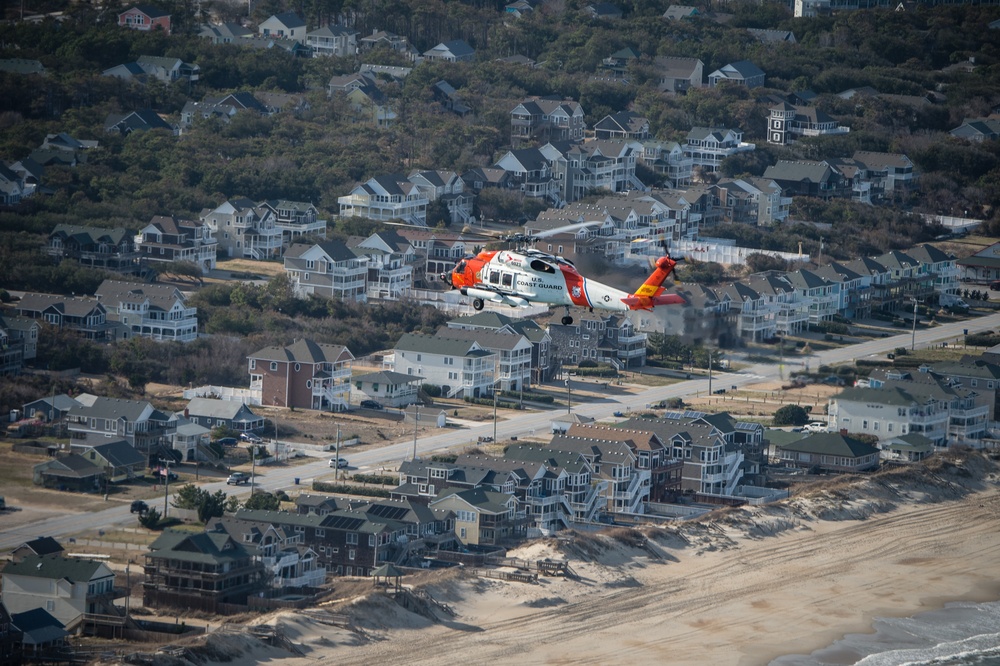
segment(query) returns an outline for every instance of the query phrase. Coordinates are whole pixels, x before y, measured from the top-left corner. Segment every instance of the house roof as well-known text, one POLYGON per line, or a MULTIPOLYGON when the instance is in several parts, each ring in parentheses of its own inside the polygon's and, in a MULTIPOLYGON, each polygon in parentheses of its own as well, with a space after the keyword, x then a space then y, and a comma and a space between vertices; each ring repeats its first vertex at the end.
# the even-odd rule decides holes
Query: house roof
POLYGON ((468 43, 463 40, 460 39, 456 40, 452 40, 440 43, 436 46, 423 54, 424 56, 442 54, 448 53, 457 58, 474 55, 475 51, 468 43))
POLYGON ((856 458, 873 455, 878 455, 878 449, 873 446, 855 438, 837 433, 816 433, 807 436, 800 440, 777 445, 779 449, 790 451, 842 457, 856 458))
POLYGON ((137 10, 150 18, 156 18, 170 16, 169 12, 150 4, 136 4, 130 9, 118 15, 127 13, 133 9, 137 10))
POLYGON ((80 455, 75 453, 40 463, 34 466, 35 471, 47 476, 80 479, 85 479, 103 475, 105 471, 80 455))
POLYGON ((10 614, 11 623, 24 634, 23 640, 26 645, 43 645, 53 643, 63 639, 69 635, 60 621, 43 608, 39 607, 25 612, 10 614))
POLYGON ((45 74, 45 69, 39 60, 22 59, 15 58, 13 59, 0 59, 0 71, 18 74, 45 74))
POLYGON ((763 176, 777 181, 796 182, 823 183, 828 181, 833 173, 832 167, 825 162, 800 160, 796 161, 784 160, 779 160, 775 165, 767 166, 763 176))
POLYGON ((121 467, 141 465, 145 464, 147 457, 137 451, 134 447, 124 440, 114 440, 95 445, 88 445, 85 447, 91 449, 106 460, 113 466, 117 467, 121 467))
POLYGON ((15 575, 55 580, 65 579, 73 583, 83 583, 91 581, 102 572, 102 568, 107 572, 99 576, 103 578, 108 574, 113 575, 102 562, 80 558, 66 558, 53 554, 51 555, 29 555, 18 562, 9 562, 4 568, 2 574, 7 575, 15 575))
POLYGON ((70 411, 70 416, 83 416, 102 419, 116 419, 123 418, 131 422, 137 421, 147 410, 153 408, 149 402, 143 401, 103 397, 98 397, 89 405, 84 404, 78 407, 73 407, 70 411))
POLYGON ((298 15, 294 12, 288 12, 275 13, 267 20, 275 19, 287 28, 292 28, 305 27, 306 25, 305 21, 298 15))
POLYGON ((203 416, 213 418, 235 419, 242 411, 248 411, 253 416, 255 416, 249 406, 240 402, 206 398, 192 398, 186 406, 187 413, 194 416, 203 416))
POLYGON ((249 358, 263 360, 267 360, 283 362, 294 362, 314 364, 319 363, 335 363, 344 359, 346 353, 348 359, 353 359, 353 355, 344 346, 319 343, 305 339, 298 339, 291 345, 284 347, 267 347, 251 354, 249 358))
POLYGON ((407 384, 422 381, 424 377, 389 371, 380 371, 353 376, 350 382, 374 383, 391 385, 398 384, 407 384))
POLYGON ((187 562, 216 564, 246 559, 249 555, 245 548, 224 532, 208 532, 196 533, 167 529, 149 546, 151 556, 187 562))
POLYGON ((906 451, 906 450, 923 453, 930 453, 934 448, 934 441, 919 433, 908 433, 893 438, 883 443, 883 447, 892 450, 906 451))
POLYGON ((720 75, 726 78, 730 78, 749 79, 766 75, 758 66, 748 60, 741 60, 726 65, 712 73, 712 76, 720 75))
POLYGON ((413 333, 403 335, 393 348, 398 351, 409 351, 452 356, 487 356, 493 354, 471 340, 463 340, 455 338, 441 338, 435 336, 413 333))
POLYGON ((59 553, 65 550, 58 541, 51 537, 39 537, 26 542, 20 545, 19 548, 26 548, 30 550, 36 555, 42 556, 59 553))
POLYGON ((432 505, 451 496, 457 496, 472 506, 489 513, 498 514, 508 513, 508 502, 512 496, 502 493, 498 493, 481 488, 459 489, 461 488, 445 488, 440 491, 436 500, 432 501, 432 505))

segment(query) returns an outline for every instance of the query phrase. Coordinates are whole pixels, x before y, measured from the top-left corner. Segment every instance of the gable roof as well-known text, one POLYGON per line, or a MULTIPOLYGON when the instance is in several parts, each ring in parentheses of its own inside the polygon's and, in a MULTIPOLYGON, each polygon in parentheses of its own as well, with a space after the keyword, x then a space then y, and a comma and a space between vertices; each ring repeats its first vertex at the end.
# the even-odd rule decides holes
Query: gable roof
POLYGON ((134 447, 124 440, 114 440, 95 445, 84 445, 86 448, 91 449, 106 460, 113 466, 118 467, 123 467, 139 465, 143 465, 146 461, 147 457, 137 451, 134 447))
POLYGON ((209 564, 225 563, 248 558, 249 554, 243 547, 224 532, 213 532, 191 533, 167 528, 149 547, 151 556, 178 560, 186 562, 209 564))
POLYGON ((58 541, 51 537, 39 537, 26 542, 20 545, 19 548, 26 548, 30 550, 36 555, 40 556, 56 554, 64 551, 64 549, 58 541))
POLYGON ((295 362, 312 364, 321 363, 335 363, 345 359, 345 353, 348 360, 354 358, 345 346, 320 343, 306 339, 298 339, 293 344, 283 347, 267 347, 251 354, 249 358, 264 360, 270 360, 282 362, 295 362))
POLYGON ((107 572, 104 576, 112 573, 103 562, 78 558, 66 558, 54 555, 29 555, 18 562, 9 562, 3 569, 3 575, 16 575, 55 580, 65 579, 73 583, 85 583, 102 573, 102 568, 107 572))

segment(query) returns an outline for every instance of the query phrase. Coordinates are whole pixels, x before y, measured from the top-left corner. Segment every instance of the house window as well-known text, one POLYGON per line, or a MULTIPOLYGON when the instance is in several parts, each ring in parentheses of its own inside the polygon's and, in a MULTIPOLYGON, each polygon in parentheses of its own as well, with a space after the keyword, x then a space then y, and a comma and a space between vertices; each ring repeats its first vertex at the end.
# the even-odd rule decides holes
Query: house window
POLYGON ((256 359, 251 359, 250 362, 250 369, 252 370, 256 369, 256 359))
POLYGON ((467 535, 467 531, 466 528, 460 528, 460 537, 461 539, 465 539, 467 535))
POLYGON ((324 538, 325 536, 325 529, 316 529, 315 532, 315 537, 320 538, 324 538))
POLYGON ((270 370, 273 371, 277 371, 278 367, 278 363, 276 362, 271 362, 270 365, 270 370))
POLYGON ((307 380, 306 385, 307 388, 310 389, 312 388, 312 380, 307 380))
POLYGON ((376 538, 374 534, 370 534, 369 537, 369 546, 373 546, 372 547, 376 545, 376 538))
POLYGON ((356 556, 356 550, 354 549, 349 549, 349 554, 348 552, 349 560, 354 560, 356 556))
POLYGON ((294 368, 295 372, 299 372, 301 368, 300 364, 299 363, 295 363, 294 368))
POLYGON ((358 533, 347 533, 346 538, 346 544, 357 545, 358 543, 358 533))

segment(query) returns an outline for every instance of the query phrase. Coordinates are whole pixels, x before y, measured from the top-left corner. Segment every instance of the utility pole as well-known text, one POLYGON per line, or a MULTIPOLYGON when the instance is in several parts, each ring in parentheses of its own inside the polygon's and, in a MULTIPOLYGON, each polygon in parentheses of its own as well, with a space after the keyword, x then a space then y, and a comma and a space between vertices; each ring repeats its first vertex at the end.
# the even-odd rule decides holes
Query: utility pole
POLYGON ((341 439, 341 428, 339 423, 337 426, 337 434, 335 452, 336 460, 335 479, 339 481, 340 475, 340 459, 339 450, 341 439))
POLYGON ((413 445, 413 453, 412 460, 416 461, 417 453, 418 425, 419 423, 419 404, 416 404, 415 407, 414 422, 413 445))
POLYGON ((918 300, 914 297, 913 300, 913 305, 914 305, 912 326, 911 343, 911 352, 915 350, 915 338, 917 315, 918 300))
POLYGON ((164 485, 165 489, 163 518, 167 518, 168 510, 169 482, 170 478, 170 465, 172 461, 168 459, 169 460, 160 459, 160 462, 166 465, 166 472, 164 478, 164 485))
POLYGON ((567 390, 567 414, 571 414, 571 390, 570 375, 567 370, 565 379, 567 390))
POLYGON ((708 392, 711 397, 712 393, 712 382, 713 378, 712 369, 712 360, 713 350, 710 348, 708 348, 708 392))
POLYGON ((251 498, 254 494, 255 478, 255 473, 256 459, 258 451, 258 443, 252 443, 251 450, 252 468, 250 484, 250 492, 251 498))

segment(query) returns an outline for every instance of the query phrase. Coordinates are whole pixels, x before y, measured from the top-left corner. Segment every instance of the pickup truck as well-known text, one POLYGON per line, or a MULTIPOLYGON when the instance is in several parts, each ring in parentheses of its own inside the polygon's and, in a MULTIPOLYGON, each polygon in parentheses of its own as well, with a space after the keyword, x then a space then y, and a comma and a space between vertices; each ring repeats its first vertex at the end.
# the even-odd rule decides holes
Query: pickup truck
POLYGON ((249 483, 250 479, 249 475, 243 472, 234 472, 228 477, 227 481, 227 485, 238 485, 245 484, 249 483))

